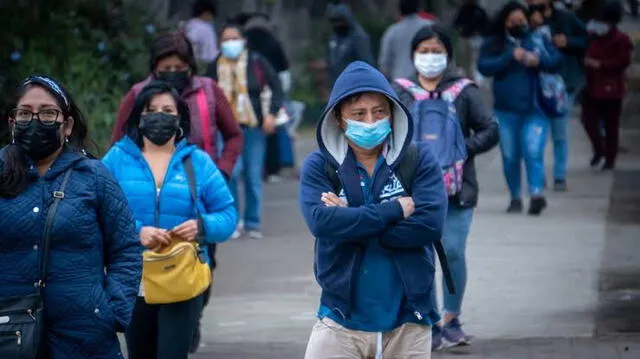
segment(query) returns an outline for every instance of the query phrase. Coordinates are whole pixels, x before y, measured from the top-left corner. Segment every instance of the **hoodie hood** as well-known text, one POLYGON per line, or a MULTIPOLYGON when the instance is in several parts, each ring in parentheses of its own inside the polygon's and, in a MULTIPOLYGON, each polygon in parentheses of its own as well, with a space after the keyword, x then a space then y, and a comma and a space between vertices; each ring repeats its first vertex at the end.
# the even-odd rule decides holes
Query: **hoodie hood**
POLYGON ((406 149, 410 145, 413 133, 413 127, 410 112, 401 104, 397 95, 382 73, 364 62, 357 61, 352 63, 340 74, 335 83, 328 102, 319 122, 316 135, 319 147, 324 154, 338 165, 343 164, 349 149, 348 143, 344 131, 338 126, 338 120, 334 115, 334 108, 343 100, 351 95, 366 92, 374 92, 382 94, 391 100, 393 105, 391 118, 392 132, 387 141, 389 146, 385 158, 388 165, 393 166, 398 160, 406 149))
MULTIPOLYGON (((142 150, 129 136, 125 136, 119 141, 115 145, 115 147, 127 153, 133 157, 139 159, 143 159, 142 150)), ((175 159, 181 160, 192 153, 197 147, 193 144, 189 143, 187 139, 181 139, 176 145, 176 150, 172 157, 172 161, 175 159)))
POLYGON ((356 28, 356 20, 352 10, 347 4, 339 4, 337 5, 330 6, 329 11, 329 19, 332 20, 339 19, 343 20, 348 23, 352 30, 356 28))

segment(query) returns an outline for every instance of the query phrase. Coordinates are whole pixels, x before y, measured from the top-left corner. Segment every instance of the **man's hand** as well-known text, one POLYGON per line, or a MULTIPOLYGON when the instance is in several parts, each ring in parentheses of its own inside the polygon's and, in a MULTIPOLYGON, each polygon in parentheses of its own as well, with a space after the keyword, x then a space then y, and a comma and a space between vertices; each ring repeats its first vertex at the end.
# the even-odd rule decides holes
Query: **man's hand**
POLYGON ((520 47, 513 49, 513 56, 517 61, 522 62, 525 60, 525 55, 526 57, 527 52, 524 48, 520 47))
POLYGON ((566 47, 568 42, 567 36, 563 34, 558 34, 553 37, 553 41, 556 46, 557 47, 561 49, 566 47))
POLYGON ((177 226, 173 228, 170 232, 170 234, 180 238, 185 241, 194 241, 198 233, 198 224, 196 220, 188 220, 177 226))
POLYGON ((149 249, 154 249, 168 245, 170 242, 171 237, 168 231, 155 227, 147 226, 141 228, 140 235, 140 240, 143 246, 149 249))
POLYGON ((526 56, 525 57, 525 65, 528 67, 536 67, 539 65, 540 61, 538 55, 532 52, 527 52, 526 56))
POLYGON ((276 119, 274 115, 270 114, 269 114, 264 117, 263 122, 263 131, 267 134, 269 135, 274 133, 275 131, 276 123, 276 119))
POLYGON ((413 199, 410 197, 402 197, 398 199, 398 201, 402 208, 404 217, 405 219, 409 217, 414 213, 415 209, 415 205, 413 199))
POLYGON ((592 58, 588 58, 588 57, 584 59, 585 66, 589 67, 590 68, 597 69, 601 68, 602 65, 601 62, 592 58))
POLYGON ((327 193, 322 193, 321 199, 325 206, 330 207, 347 207, 347 204, 336 195, 334 193, 330 192, 325 192, 327 193))

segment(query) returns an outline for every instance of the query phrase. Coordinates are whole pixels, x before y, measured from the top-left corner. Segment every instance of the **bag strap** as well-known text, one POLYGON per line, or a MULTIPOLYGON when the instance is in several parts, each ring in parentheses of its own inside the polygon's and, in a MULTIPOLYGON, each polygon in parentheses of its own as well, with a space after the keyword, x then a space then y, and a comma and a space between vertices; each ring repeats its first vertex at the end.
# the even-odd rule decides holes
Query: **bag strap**
POLYGON ((420 100, 431 99, 432 97, 431 93, 427 91, 420 86, 416 84, 410 80, 402 78, 394 79, 395 82, 407 91, 413 96, 415 100, 420 100))
POLYGON ((443 96, 445 96, 446 100, 450 102, 454 102, 463 90, 468 86, 474 84, 472 80, 464 78, 455 83, 444 91, 443 92, 443 96))
MULTIPOLYGON (((396 167, 396 174, 406 192, 410 195, 412 194, 412 187, 416 172, 419 159, 419 150, 416 144, 412 144, 407 150, 399 163, 396 167)), ((455 286, 444 248, 441 239, 434 241, 434 248, 441 264, 443 275, 449 294, 455 294, 455 286)))
POLYGON ((327 159, 325 159, 325 172, 332 186, 333 191, 337 195, 339 195, 338 191, 340 190, 341 183, 337 172, 337 168, 332 162, 327 159))
POLYGON ((207 100, 207 94, 205 89, 201 88, 198 92, 196 96, 197 103, 202 130, 202 134, 204 147, 205 152, 206 152, 210 155, 214 153, 213 151, 211 137, 211 120, 209 108, 207 100))
POLYGON ((59 190, 53 192, 52 195, 54 200, 49 208, 45 223, 43 241, 43 248, 39 265, 39 279, 38 292, 45 286, 45 278, 47 273, 50 248, 50 242, 51 230, 54 218, 57 211, 57 208, 61 200, 65 198, 65 190, 71 174, 72 170, 70 167, 65 173, 62 181, 59 190))
MULTIPOLYGON (((197 186, 194 169, 191 156, 190 155, 183 158, 183 164, 189 187, 191 198, 193 203, 198 225, 198 233, 196 236, 196 240, 199 245, 198 248, 198 252, 201 260, 201 262, 204 256, 204 249, 206 244, 204 241, 204 224, 200 210, 198 206, 197 186)), ((205 260, 206 263, 206 257, 205 260)))

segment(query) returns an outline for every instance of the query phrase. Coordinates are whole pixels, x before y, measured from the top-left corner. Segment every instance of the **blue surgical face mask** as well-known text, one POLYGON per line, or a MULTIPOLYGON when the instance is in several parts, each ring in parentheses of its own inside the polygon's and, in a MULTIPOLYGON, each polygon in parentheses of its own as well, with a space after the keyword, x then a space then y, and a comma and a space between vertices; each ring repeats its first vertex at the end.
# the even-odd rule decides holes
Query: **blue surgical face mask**
POLYGON ((352 120, 346 120, 347 125, 345 135, 357 146, 368 150, 372 149, 383 143, 387 138, 391 132, 391 128, 389 118, 387 118, 371 124, 368 124, 352 120))
POLYGON ((245 48, 245 44, 244 40, 239 39, 237 40, 229 40, 222 42, 221 47, 221 51, 224 56, 230 59, 234 60, 238 58, 241 54, 245 48))

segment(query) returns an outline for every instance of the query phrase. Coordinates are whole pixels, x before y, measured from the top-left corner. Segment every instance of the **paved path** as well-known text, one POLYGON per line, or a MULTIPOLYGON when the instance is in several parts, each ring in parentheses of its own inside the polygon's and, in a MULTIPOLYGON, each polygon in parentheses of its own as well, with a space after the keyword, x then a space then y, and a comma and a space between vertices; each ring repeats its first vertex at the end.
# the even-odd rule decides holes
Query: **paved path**
MULTIPOLYGON (((590 170, 587 165, 591 153, 581 129, 575 121, 572 125, 571 160, 569 180, 570 192, 563 194, 549 194, 549 209, 539 218, 504 214, 508 198, 501 172, 501 163, 498 150, 478 158, 479 179, 482 187, 480 200, 469 241, 469 281, 463 317, 466 329, 478 339, 476 345, 455 352, 469 358, 623 358, 640 357, 640 349, 635 338, 598 340, 591 337, 594 331, 594 313, 597 303, 597 277, 605 236, 605 217, 612 178, 610 174, 590 170)), ((207 310, 204 332, 206 344, 197 358, 301 358, 318 303, 319 291, 312 274, 313 241, 300 217, 297 202, 297 182, 266 185, 265 222, 265 238, 259 241, 243 239, 223 244, 219 251, 220 268, 217 272, 212 303, 207 310)), ((298 141, 299 152, 307 153, 315 147, 311 139, 298 141)), ((455 357, 450 353, 436 356, 444 358, 455 357)))

